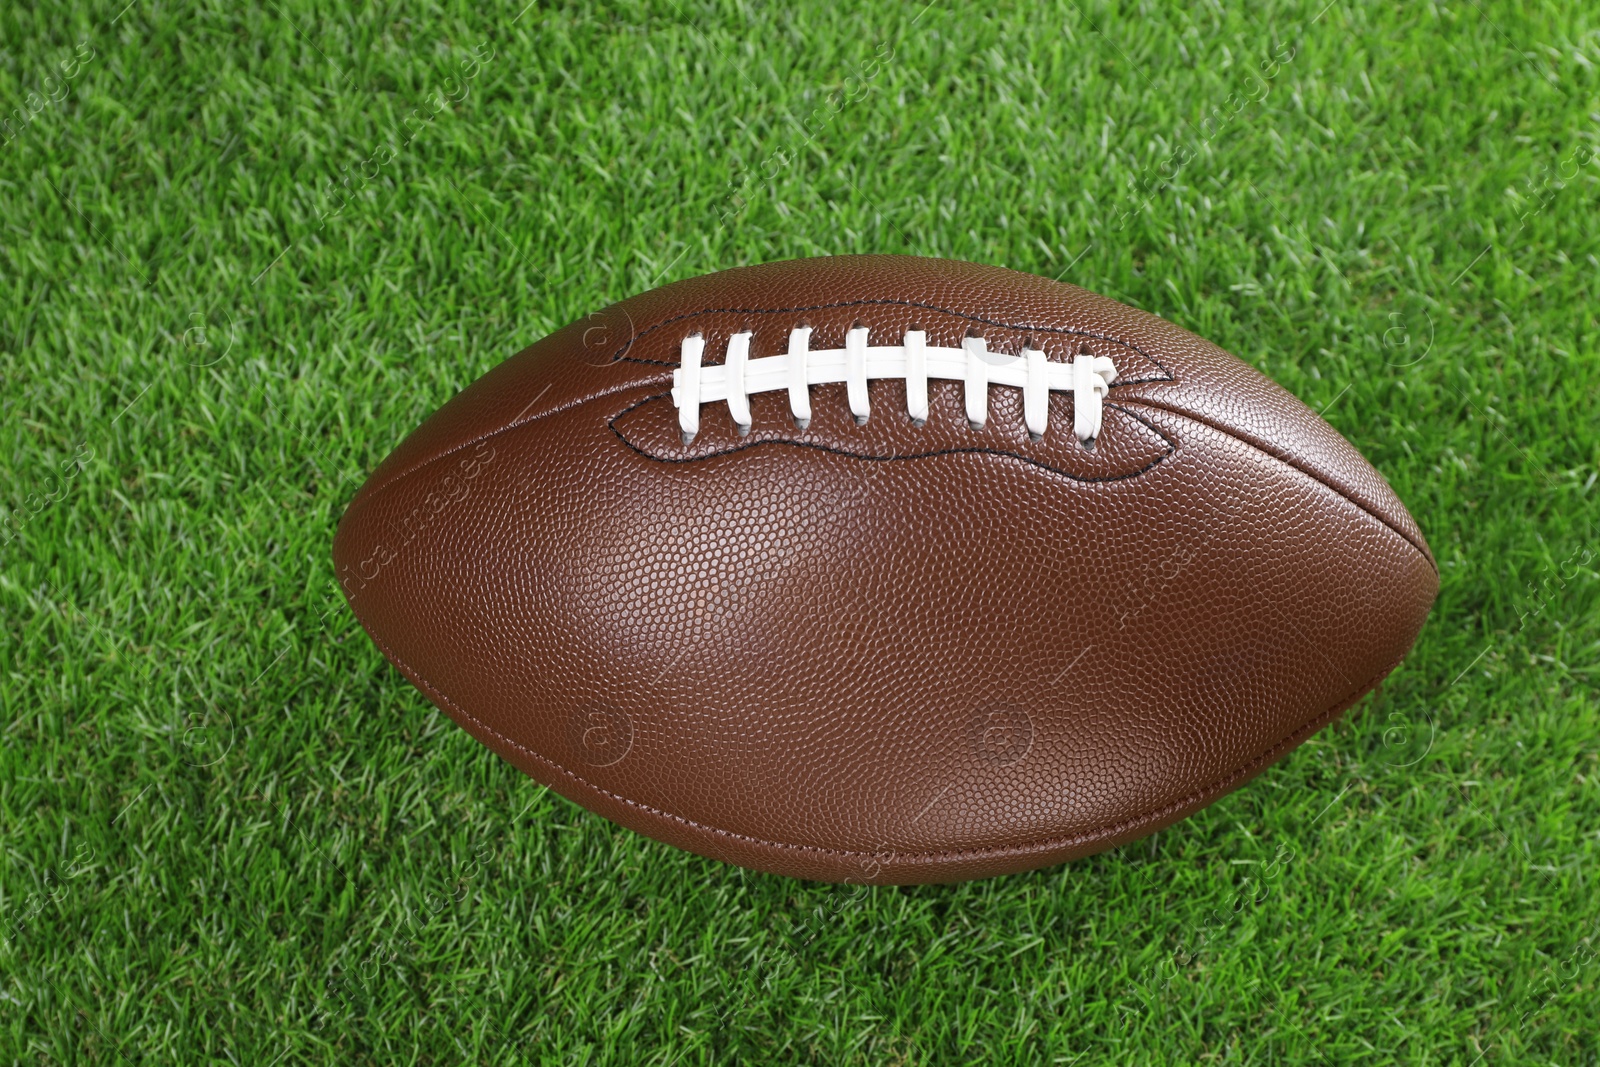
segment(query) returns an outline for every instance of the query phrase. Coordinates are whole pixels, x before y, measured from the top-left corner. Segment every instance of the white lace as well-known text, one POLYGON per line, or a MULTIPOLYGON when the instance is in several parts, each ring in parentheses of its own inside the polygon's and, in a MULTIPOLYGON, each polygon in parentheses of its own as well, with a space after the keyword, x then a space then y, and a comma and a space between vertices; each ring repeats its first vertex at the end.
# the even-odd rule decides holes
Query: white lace
POLYGON ((741 435, 751 430, 750 394, 787 389, 792 416, 802 431, 811 419, 809 385, 845 382, 850 410, 860 424, 869 417, 868 380, 888 378, 905 379, 908 415, 918 426, 928 418, 927 382, 930 378, 963 381, 967 420, 978 430, 987 422, 989 384, 1022 388, 1025 424, 1035 440, 1046 432, 1050 391, 1071 391, 1074 395, 1074 431, 1079 441, 1088 444, 1101 432, 1103 399, 1117 372, 1110 357, 1080 354, 1069 363, 1049 361, 1042 350, 1025 348, 1020 356, 990 355, 984 337, 967 336, 959 348, 927 346, 925 331, 907 331, 901 345, 869 347, 867 327, 850 329, 843 349, 810 350, 811 327, 792 329, 786 354, 749 359, 750 331, 730 336, 724 364, 703 366, 705 340, 698 332, 682 339, 680 368, 674 371, 672 394, 685 444, 699 432, 700 404, 725 401, 741 435))

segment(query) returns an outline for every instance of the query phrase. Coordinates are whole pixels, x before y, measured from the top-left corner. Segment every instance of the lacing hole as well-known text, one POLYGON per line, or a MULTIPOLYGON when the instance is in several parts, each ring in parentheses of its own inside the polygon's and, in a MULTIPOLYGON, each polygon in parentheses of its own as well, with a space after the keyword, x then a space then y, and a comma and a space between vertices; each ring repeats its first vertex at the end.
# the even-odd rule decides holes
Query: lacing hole
POLYGON ((791 418, 794 426, 797 431, 803 433, 809 428, 810 419, 791 418))

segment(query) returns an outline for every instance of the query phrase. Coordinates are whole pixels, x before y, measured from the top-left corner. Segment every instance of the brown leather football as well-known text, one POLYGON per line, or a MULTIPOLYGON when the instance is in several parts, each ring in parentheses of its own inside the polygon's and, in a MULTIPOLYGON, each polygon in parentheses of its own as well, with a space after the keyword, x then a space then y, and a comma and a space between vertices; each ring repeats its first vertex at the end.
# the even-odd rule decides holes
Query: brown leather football
POLYGON ((348 506, 333 547, 338 576, 357 616, 389 660, 465 730, 541 783, 624 826, 703 855, 794 877, 868 883, 945 882, 1036 868, 1124 844, 1183 818, 1258 774, 1373 688, 1409 651, 1437 591, 1437 570, 1424 539, 1391 488, 1348 442, 1289 393, 1218 347, 1159 318, 1069 285, 991 266, 893 255, 777 262, 691 279, 631 298, 548 336, 484 376, 432 416, 386 459, 348 506))

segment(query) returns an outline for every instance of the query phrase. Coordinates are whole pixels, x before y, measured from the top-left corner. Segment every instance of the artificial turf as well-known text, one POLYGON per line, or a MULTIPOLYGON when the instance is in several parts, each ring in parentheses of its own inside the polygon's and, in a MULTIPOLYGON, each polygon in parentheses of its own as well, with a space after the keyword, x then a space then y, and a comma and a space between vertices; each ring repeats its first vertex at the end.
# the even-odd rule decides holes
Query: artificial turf
POLYGON ((1600 800, 1597 279, 1600 275, 1600 20, 1577 4, 1304 2, 1279 5, 757 4, 183 4, 121 0, 0 10, 0 381, 0 702, 3 706, 0 1061, 33 1064, 743 1063, 1594 1063, 1600 1060, 1600 800), (1443 589, 1414 653, 1383 690, 1243 790, 1154 838, 1072 865, 950 887, 864 889, 801 883, 724 867, 626 832, 540 788, 459 731, 382 659, 334 590, 328 546, 339 514, 367 471, 427 413, 497 362, 561 324, 664 281, 767 259, 864 251, 950 256, 1056 276, 1169 318, 1228 347, 1319 410, 1393 482, 1439 556, 1443 589))

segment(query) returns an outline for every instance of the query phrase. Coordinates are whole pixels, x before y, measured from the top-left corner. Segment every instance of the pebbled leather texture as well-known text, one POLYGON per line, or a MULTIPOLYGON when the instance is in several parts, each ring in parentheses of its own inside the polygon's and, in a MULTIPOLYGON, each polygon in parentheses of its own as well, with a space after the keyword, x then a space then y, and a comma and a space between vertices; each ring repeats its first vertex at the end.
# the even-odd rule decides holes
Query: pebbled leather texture
POLYGON ((1409 651, 1437 592, 1437 571, 1420 532, 1386 483, 1340 435, 1286 391, 1214 345, 1160 319, 1074 287, 999 268, 915 257, 856 256, 772 263, 686 280, 624 301, 545 338, 475 382, 401 443, 351 502, 334 542, 335 567, 354 611, 388 658, 456 722, 534 778, 620 824, 707 856, 795 877, 868 883, 944 882, 1030 869, 1103 850, 1167 826, 1248 780, 1370 690, 1409 651), (812 425, 796 430, 781 392, 752 397, 752 433, 741 439, 722 403, 703 407, 701 435, 684 446, 667 393, 684 334, 703 333, 708 363, 720 362, 733 332, 752 330, 752 358, 784 351, 789 329, 805 322, 820 349, 861 323, 880 344, 920 327, 939 345, 978 331, 1001 358, 1031 341, 1060 361, 1086 350, 1117 362, 1103 429, 1091 452, 1073 438, 1070 394, 1052 396, 1049 432, 1032 442, 1023 427, 1020 390, 991 385, 986 427, 966 425, 960 382, 930 381, 930 419, 919 428, 907 419, 902 382, 873 381, 866 425, 850 418, 843 384, 812 387, 812 425))

